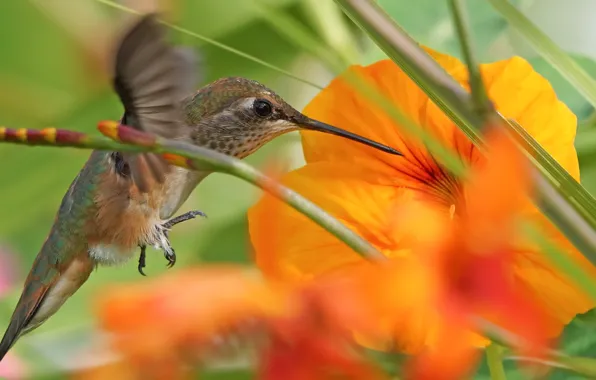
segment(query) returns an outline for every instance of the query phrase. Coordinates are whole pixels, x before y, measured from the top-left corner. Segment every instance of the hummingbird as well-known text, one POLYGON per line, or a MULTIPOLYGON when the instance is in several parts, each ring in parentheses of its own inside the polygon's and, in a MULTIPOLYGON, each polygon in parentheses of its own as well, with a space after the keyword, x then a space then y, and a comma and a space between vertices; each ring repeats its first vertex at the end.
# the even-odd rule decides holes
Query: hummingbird
MULTIPOLYGON (((63 304, 85 283, 95 268, 122 264, 131 259, 140 247, 139 272, 145 265, 145 250, 148 245, 162 250, 171 267, 175 261, 175 252, 169 240, 168 231, 176 224, 205 214, 199 211, 191 211, 177 217, 171 218, 210 171, 192 170, 170 165, 158 154, 97 151, 91 153, 86 163, 71 184, 63 198, 48 236, 42 246, 25 281, 22 293, 0 344, 0 361, 21 336, 37 328, 58 311, 63 304)), ((390 147, 302 115, 271 90, 256 81, 238 77, 221 78, 194 92, 196 78, 194 53, 190 50, 169 45, 165 38, 165 31, 154 12, 141 16, 117 44, 112 85, 125 110, 120 123, 166 138, 181 140, 240 158, 246 157, 277 136, 295 130, 312 130, 344 137, 394 155, 402 154, 390 147)))

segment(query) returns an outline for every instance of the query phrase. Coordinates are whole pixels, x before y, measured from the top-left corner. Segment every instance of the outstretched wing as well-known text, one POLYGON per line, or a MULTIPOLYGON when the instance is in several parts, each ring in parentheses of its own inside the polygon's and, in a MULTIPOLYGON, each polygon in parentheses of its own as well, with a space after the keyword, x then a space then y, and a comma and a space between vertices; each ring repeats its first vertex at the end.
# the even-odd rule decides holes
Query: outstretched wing
MULTIPOLYGON (((114 87, 125 109, 123 124, 167 138, 176 138, 185 136, 188 132, 185 128, 183 110, 181 106, 182 99, 193 92, 196 84, 196 58, 191 50, 173 47, 166 41, 165 29, 156 19, 155 14, 149 14, 142 17, 125 35, 121 41, 116 53, 115 66, 114 87)), ((147 180, 150 176, 162 183, 169 167, 159 155, 150 154, 123 154, 124 159, 129 165, 132 178, 142 192, 148 191, 150 185, 147 180)))

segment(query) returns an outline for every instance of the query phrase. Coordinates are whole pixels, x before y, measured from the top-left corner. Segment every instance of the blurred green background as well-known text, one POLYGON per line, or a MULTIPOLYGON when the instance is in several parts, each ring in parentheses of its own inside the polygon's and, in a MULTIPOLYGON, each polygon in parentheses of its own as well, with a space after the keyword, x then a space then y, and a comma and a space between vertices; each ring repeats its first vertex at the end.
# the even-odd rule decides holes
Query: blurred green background
MULTIPOLYGON (((119 118, 122 110, 106 79, 98 72, 94 46, 115 27, 123 12, 93 0, 2 0, 0 8, 0 125, 33 128, 53 126, 95 133, 95 125, 99 120, 119 118)), ((13 273, 13 286, 0 302, 0 329, 4 330, 19 295, 22 281, 47 234, 62 196, 88 156, 89 151, 0 145, 0 245, 5 255, 13 255, 17 265, 1 263, 13 273)), ((334 76, 317 57, 309 54, 283 37, 264 19, 252 0, 187 0, 174 2, 173 23, 241 50, 323 86, 334 76)), ((202 209, 209 217, 179 225, 170 235, 178 253, 178 262, 173 271, 201 262, 231 261, 250 263, 250 254, 245 211, 260 195, 255 188, 235 178, 214 174, 205 180, 180 212, 192 209, 202 209)), ((96 364, 101 358, 85 351, 95 340, 92 311, 94 296, 109 285, 130 281, 143 281, 133 260, 123 267, 99 269, 82 288, 42 327, 19 341, 13 351, 25 362, 30 375, 47 377, 61 371, 96 364)), ((550 80, 560 98, 578 115, 579 127, 577 144, 582 170, 582 182, 592 192, 596 191, 596 148, 596 128, 591 106, 547 63, 541 58, 484 1, 470 0, 468 4, 478 55, 485 62, 517 55, 527 58, 537 70, 550 80)), ((588 0, 520 0, 513 2, 560 46, 570 53, 592 76, 596 76, 596 47, 591 36, 596 35, 596 24, 590 15, 596 14, 596 2, 588 0)), ((385 56, 342 15, 332 0, 272 0, 258 2, 295 18, 320 39, 337 47, 355 63, 369 64, 385 56)), ((201 54, 204 83, 226 76, 242 76, 261 81, 275 90, 300 110, 318 90, 263 66, 178 32, 171 32, 174 42, 196 47, 201 54)), ((440 51, 461 56, 445 0, 378 0, 380 4, 418 41, 440 51)), ((278 138, 246 160, 258 167, 271 160, 288 160, 292 168, 302 165, 303 158, 297 133, 278 138)), ((159 252, 149 249, 146 272, 151 279, 165 272, 165 261, 159 252)), ((590 341, 583 341, 587 350, 596 341, 594 333, 590 341)))

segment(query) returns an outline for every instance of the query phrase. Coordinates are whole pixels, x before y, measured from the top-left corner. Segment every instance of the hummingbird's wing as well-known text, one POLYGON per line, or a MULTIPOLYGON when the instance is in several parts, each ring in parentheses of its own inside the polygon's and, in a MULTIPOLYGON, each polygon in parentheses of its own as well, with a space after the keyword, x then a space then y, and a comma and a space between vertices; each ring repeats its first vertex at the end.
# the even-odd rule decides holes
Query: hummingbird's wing
MULTIPOLYGON (((125 114, 122 123, 166 138, 181 138, 190 133, 184 123, 184 114, 181 100, 194 91, 197 79, 195 74, 196 60, 192 50, 172 47, 166 40, 164 27, 156 20, 155 14, 148 14, 140 19, 126 34, 119 45, 116 55, 114 86, 125 108, 125 114)), ((130 168, 131 176, 141 191, 145 192, 150 188, 146 178, 151 177, 163 183, 165 173, 169 167, 161 157, 155 154, 145 154, 122 154, 130 168)))

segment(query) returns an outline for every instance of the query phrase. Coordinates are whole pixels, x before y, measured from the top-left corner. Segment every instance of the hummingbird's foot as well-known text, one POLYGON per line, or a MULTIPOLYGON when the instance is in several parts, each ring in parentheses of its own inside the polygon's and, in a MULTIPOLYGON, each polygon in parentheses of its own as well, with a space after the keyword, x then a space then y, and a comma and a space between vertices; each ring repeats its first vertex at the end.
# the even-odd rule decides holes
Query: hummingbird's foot
POLYGON ((185 213, 179 216, 173 218, 165 222, 163 225, 164 228, 169 229, 173 227, 175 225, 188 220, 196 218, 198 216, 206 217, 206 214, 202 212, 197 210, 193 210, 185 213))
MULTIPOLYGON (((180 215, 169 220, 162 224, 163 230, 166 239, 169 239, 169 230, 175 225, 197 217, 198 216, 206 217, 206 214, 201 211, 193 210, 180 215)), ((175 265, 176 261, 176 254, 174 249, 171 246, 170 249, 164 249, 164 256, 168 262, 167 267, 171 268, 175 265)))
MULTIPOLYGON (((167 221, 157 228, 162 236, 161 244, 155 246, 156 248, 160 248, 164 251, 164 256, 168 262, 167 267, 170 268, 174 266, 176 262, 176 254, 169 242, 169 230, 175 225, 188 220, 196 218, 198 216, 206 217, 206 214, 197 210, 193 210, 171 219, 167 221)), ((138 270, 141 275, 146 276, 144 269, 146 265, 146 245, 139 245, 141 251, 140 252, 138 264, 138 270)))
POLYGON ((138 265, 138 270, 141 275, 146 276, 146 275, 143 270, 144 267, 145 269, 146 264, 145 259, 146 261, 146 247, 147 246, 143 245, 141 246, 140 247, 141 251, 140 253, 138 265))

